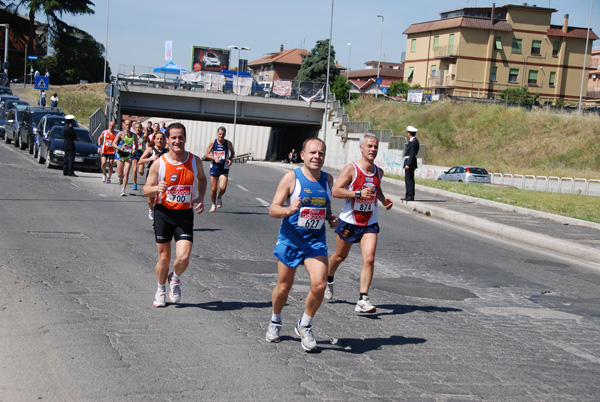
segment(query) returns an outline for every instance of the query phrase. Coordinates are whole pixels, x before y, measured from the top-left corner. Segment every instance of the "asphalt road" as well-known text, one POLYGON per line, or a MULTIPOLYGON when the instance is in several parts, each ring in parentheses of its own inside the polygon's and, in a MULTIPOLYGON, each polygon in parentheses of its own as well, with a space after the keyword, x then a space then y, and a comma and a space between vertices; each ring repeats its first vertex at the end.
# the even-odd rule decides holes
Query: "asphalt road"
MULTIPOLYGON (((399 209, 380 210, 381 225, 374 282, 369 296, 379 310, 372 316, 355 315, 361 254, 356 246, 336 275, 335 300, 322 306, 313 323, 319 351, 308 355, 302 349, 292 327, 301 314, 308 285, 307 274, 301 267, 283 315, 282 343, 269 345, 264 339, 271 311, 271 291, 276 279, 276 263, 272 253, 280 221, 269 217, 267 207, 284 170, 253 164, 234 164, 223 210, 196 216, 195 243, 189 268, 182 278, 183 302, 163 309, 153 309, 156 249, 144 199, 140 190, 119 198, 119 184, 101 184, 100 174, 79 172, 80 178, 64 178, 61 171, 38 166, 30 155, 4 143, 0 144, 0 333, 0 401, 296 400, 358 401, 365 400, 448 401, 511 400, 595 401, 600 393, 600 275, 583 262, 511 243, 399 209)), ((334 245, 333 231, 328 232, 328 245, 334 245)), ((334 211, 340 211, 341 201, 334 202, 334 211)))

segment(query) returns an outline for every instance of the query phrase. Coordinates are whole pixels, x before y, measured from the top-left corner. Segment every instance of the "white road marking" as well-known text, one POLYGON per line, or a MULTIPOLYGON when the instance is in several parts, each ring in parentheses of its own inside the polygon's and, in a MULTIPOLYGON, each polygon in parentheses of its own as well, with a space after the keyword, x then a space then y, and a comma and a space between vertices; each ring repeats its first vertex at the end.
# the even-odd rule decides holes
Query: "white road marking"
POLYGON ((236 185, 237 187, 246 192, 248 192, 248 190, 242 186, 240 185, 236 185))
POLYGON ((270 205, 269 203, 262 199, 257 197, 256 199, 264 206, 267 207, 271 206, 270 205))

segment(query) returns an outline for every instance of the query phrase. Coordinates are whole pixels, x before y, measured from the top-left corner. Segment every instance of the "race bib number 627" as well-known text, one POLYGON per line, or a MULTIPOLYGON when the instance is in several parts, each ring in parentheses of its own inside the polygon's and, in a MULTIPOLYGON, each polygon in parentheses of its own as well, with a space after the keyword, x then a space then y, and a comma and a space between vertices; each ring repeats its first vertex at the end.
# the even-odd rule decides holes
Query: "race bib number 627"
POLYGON ((298 226, 309 229, 321 229, 324 224, 326 216, 326 208, 320 208, 302 207, 299 212, 298 222, 298 226))

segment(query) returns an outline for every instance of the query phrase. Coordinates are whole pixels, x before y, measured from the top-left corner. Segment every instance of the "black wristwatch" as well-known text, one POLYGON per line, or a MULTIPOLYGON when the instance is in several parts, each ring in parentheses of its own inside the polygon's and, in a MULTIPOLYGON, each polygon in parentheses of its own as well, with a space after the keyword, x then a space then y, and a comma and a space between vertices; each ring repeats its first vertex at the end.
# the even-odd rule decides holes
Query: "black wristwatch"
POLYGON ((360 190, 356 190, 355 194, 355 198, 361 198, 361 192, 360 190))

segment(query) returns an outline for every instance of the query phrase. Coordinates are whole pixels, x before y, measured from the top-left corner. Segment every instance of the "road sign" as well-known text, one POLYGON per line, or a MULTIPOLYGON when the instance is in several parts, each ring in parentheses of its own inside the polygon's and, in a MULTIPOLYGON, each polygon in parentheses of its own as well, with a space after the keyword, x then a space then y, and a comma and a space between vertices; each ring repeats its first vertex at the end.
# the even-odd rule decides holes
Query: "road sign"
POLYGON ((35 89, 46 90, 48 90, 49 86, 49 77, 41 76, 36 76, 35 79, 35 89))
POLYGON ((382 87, 381 89, 384 94, 387 94, 388 90, 388 88, 386 87, 382 87))
POLYGON ((33 60, 37 60, 38 58, 38 56, 28 56, 28 59, 33 60))
POLYGON ((377 78, 376 81, 376 83, 378 86, 382 84, 382 78, 377 78))
POLYGON ((105 93, 108 97, 112 97, 117 96, 119 91, 117 86, 111 83, 110 83, 106 85, 105 89, 105 93))

